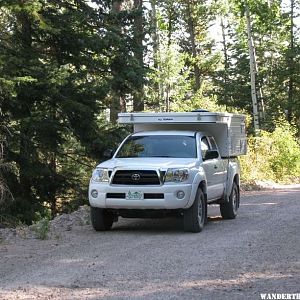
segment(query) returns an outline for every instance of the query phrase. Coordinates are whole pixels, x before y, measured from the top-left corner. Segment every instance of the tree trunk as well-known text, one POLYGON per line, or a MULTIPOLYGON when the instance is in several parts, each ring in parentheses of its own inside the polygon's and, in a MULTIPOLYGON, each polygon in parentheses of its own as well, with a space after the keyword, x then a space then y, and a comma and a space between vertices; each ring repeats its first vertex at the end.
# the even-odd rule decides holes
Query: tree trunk
MULTIPOLYGON (((154 69, 158 71, 159 76, 161 77, 160 52, 160 42, 157 25, 156 1, 157 0, 150 0, 151 6, 151 23, 152 28, 151 33, 153 44, 153 65, 154 69)), ((155 83, 154 87, 157 92, 158 98, 156 102, 157 106, 161 106, 163 102, 163 93, 162 80, 163 79, 159 78, 158 82, 155 83)))
MULTIPOLYGON (((119 91, 118 91, 116 87, 112 92, 111 98, 110 109, 110 121, 113 125, 117 122, 118 116, 118 112, 120 112, 120 107, 121 99, 119 91)), ((123 0, 113 0, 112 3, 112 14, 116 16, 115 17, 114 25, 119 33, 121 33, 122 30, 121 25, 117 18, 117 16, 121 11, 122 4, 123 0)), ((117 74, 118 72, 112 67, 112 72, 113 76, 118 76, 117 74)))
MULTIPOLYGON (((20 122, 20 133, 19 156, 19 176, 22 200, 30 202, 32 201, 32 184, 30 174, 30 167, 32 150, 30 137, 32 136, 28 127, 28 123, 24 119, 28 116, 30 116, 30 110, 28 106, 27 101, 26 95, 19 95, 19 101, 22 107, 22 110, 26 117, 22 118, 20 122)), ((31 53, 32 49, 32 30, 30 21, 28 18, 27 14, 22 11, 17 14, 17 20, 21 28, 21 37, 22 45, 21 43, 22 50, 26 53, 31 53)))
MULTIPOLYGON (((143 21, 143 5, 142 0, 134 0, 134 8, 136 13, 134 19, 134 39, 135 43, 134 52, 134 56, 138 64, 141 75, 142 77, 144 64, 143 59, 143 38, 144 34, 143 21)), ((136 89, 133 94, 133 105, 134 111, 143 111, 144 107, 143 78, 138 82, 137 81, 136 89)))
POLYGON ((223 17, 221 17, 221 21, 222 37, 223 50, 224 60, 224 95, 225 103, 227 103, 228 99, 228 77, 229 63, 227 45, 226 34, 225 30, 225 26, 224 22, 223 17))
POLYGON ((201 75, 200 70, 197 63, 197 52, 195 38, 195 26, 193 16, 192 17, 191 5, 190 1, 187 1, 187 15, 189 36, 191 47, 192 56, 194 61, 193 60, 194 75, 195 79, 195 83, 194 90, 197 91, 200 89, 201 85, 201 75))
POLYGON ((50 160, 49 162, 49 166, 51 174, 49 186, 48 194, 50 205, 52 219, 53 218, 57 215, 57 203, 56 192, 57 194, 56 185, 56 174, 57 172, 56 155, 55 153, 51 153, 49 156, 50 160))
POLYGON ((122 6, 122 4, 123 0, 112 0, 112 13, 116 14, 120 13, 122 6))
POLYGON ((152 0, 150 1, 151 5, 151 23, 152 29, 151 33, 153 44, 153 65, 155 69, 159 67, 159 61, 158 63, 159 57, 159 36, 157 33, 157 23, 156 4, 156 0, 152 0))
POLYGON ((19 159, 18 163, 19 167, 19 175, 21 194, 22 199, 26 202, 30 202, 31 204, 32 193, 31 189, 32 185, 30 175, 31 148, 29 139, 30 135, 26 122, 22 121, 21 119, 20 126, 20 136, 19 155, 19 159))
MULTIPOLYGON (((167 44, 167 56, 171 55, 170 54, 170 48, 172 41, 172 20, 173 16, 171 8, 169 6, 168 15, 168 25, 167 44)), ((164 99, 165 108, 165 112, 169 112, 170 110, 170 84, 168 79, 167 81, 164 93, 165 101, 164 99)), ((170 71, 169 68, 169 63, 168 65, 167 74, 167 78, 169 78, 170 71)), ((161 79, 164 80, 164 78, 161 79)))
POLYGON ((253 114, 254 130, 256 134, 260 129, 259 120, 259 119, 256 88, 256 72, 257 66, 256 68, 255 51, 251 29, 251 21, 249 9, 247 3, 245 8, 246 10, 247 29, 248 41, 248 45, 250 60, 250 66, 251 88, 251 94, 253 110, 253 114))
POLYGON ((294 50, 295 52, 294 45, 294 16, 295 0, 291 0, 290 3, 291 7, 290 14, 290 46, 288 60, 289 77, 288 90, 288 95, 287 114, 287 118, 290 123, 292 120, 292 113, 294 97, 294 74, 295 70, 294 65, 294 50))

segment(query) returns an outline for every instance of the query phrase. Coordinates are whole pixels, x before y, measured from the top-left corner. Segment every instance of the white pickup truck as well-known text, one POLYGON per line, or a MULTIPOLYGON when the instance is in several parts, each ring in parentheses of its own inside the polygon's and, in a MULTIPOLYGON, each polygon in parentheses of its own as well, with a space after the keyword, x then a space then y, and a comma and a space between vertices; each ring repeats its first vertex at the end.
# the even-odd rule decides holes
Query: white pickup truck
POLYGON ((235 219, 240 201, 240 167, 236 156, 246 154, 245 116, 241 115, 224 113, 214 113, 203 111, 197 111, 189 113, 127 113, 119 114, 119 122, 123 124, 134 124, 134 132, 123 141, 110 159, 98 165, 92 175, 89 187, 89 200, 91 208, 91 219, 93 227, 96 231, 109 230, 119 217, 140 218, 169 216, 174 215, 182 217, 184 231, 199 232, 203 229, 207 216, 207 204, 219 203, 221 214, 224 219, 235 219))

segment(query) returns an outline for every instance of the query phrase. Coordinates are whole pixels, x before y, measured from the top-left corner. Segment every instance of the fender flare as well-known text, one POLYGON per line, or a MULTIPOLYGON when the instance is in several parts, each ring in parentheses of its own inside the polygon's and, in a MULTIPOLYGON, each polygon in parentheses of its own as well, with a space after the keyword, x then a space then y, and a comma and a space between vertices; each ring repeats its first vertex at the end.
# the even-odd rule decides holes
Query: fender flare
POLYGON ((229 162, 228 168, 228 172, 227 177, 225 190, 224 195, 224 200, 227 201, 228 201, 232 188, 234 181, 238 186, 239 188, 240 184, 240 178, 239 165, 237 164, 230 164, 229 162))
POLYGON ((198 188, 201 187, 206 198, 207 200, 207 182, 206 177, 204 173, 197 173, 192 184, 192 188, 190 198, 185 207, 186 208, 188 208, 192 206, 194 202, 198 188))

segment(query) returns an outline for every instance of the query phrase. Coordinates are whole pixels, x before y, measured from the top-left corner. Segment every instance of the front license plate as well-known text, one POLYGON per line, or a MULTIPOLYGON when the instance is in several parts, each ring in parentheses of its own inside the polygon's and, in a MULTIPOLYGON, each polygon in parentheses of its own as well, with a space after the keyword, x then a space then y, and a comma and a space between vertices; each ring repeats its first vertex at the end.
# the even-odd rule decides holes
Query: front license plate
POLYGON ((126 200, 143 200, 144 197, 142 192, 140 191, 128 191, 128 193, 126 193, 126 200))

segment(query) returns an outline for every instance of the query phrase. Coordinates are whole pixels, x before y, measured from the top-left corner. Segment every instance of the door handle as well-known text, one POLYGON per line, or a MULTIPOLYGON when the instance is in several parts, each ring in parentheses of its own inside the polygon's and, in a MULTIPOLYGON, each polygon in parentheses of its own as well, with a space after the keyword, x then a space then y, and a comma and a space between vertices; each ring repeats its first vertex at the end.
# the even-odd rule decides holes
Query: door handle
POLYGON ((214 169, 218 169, 218 166, 216 165, 214 165, 214 169))

